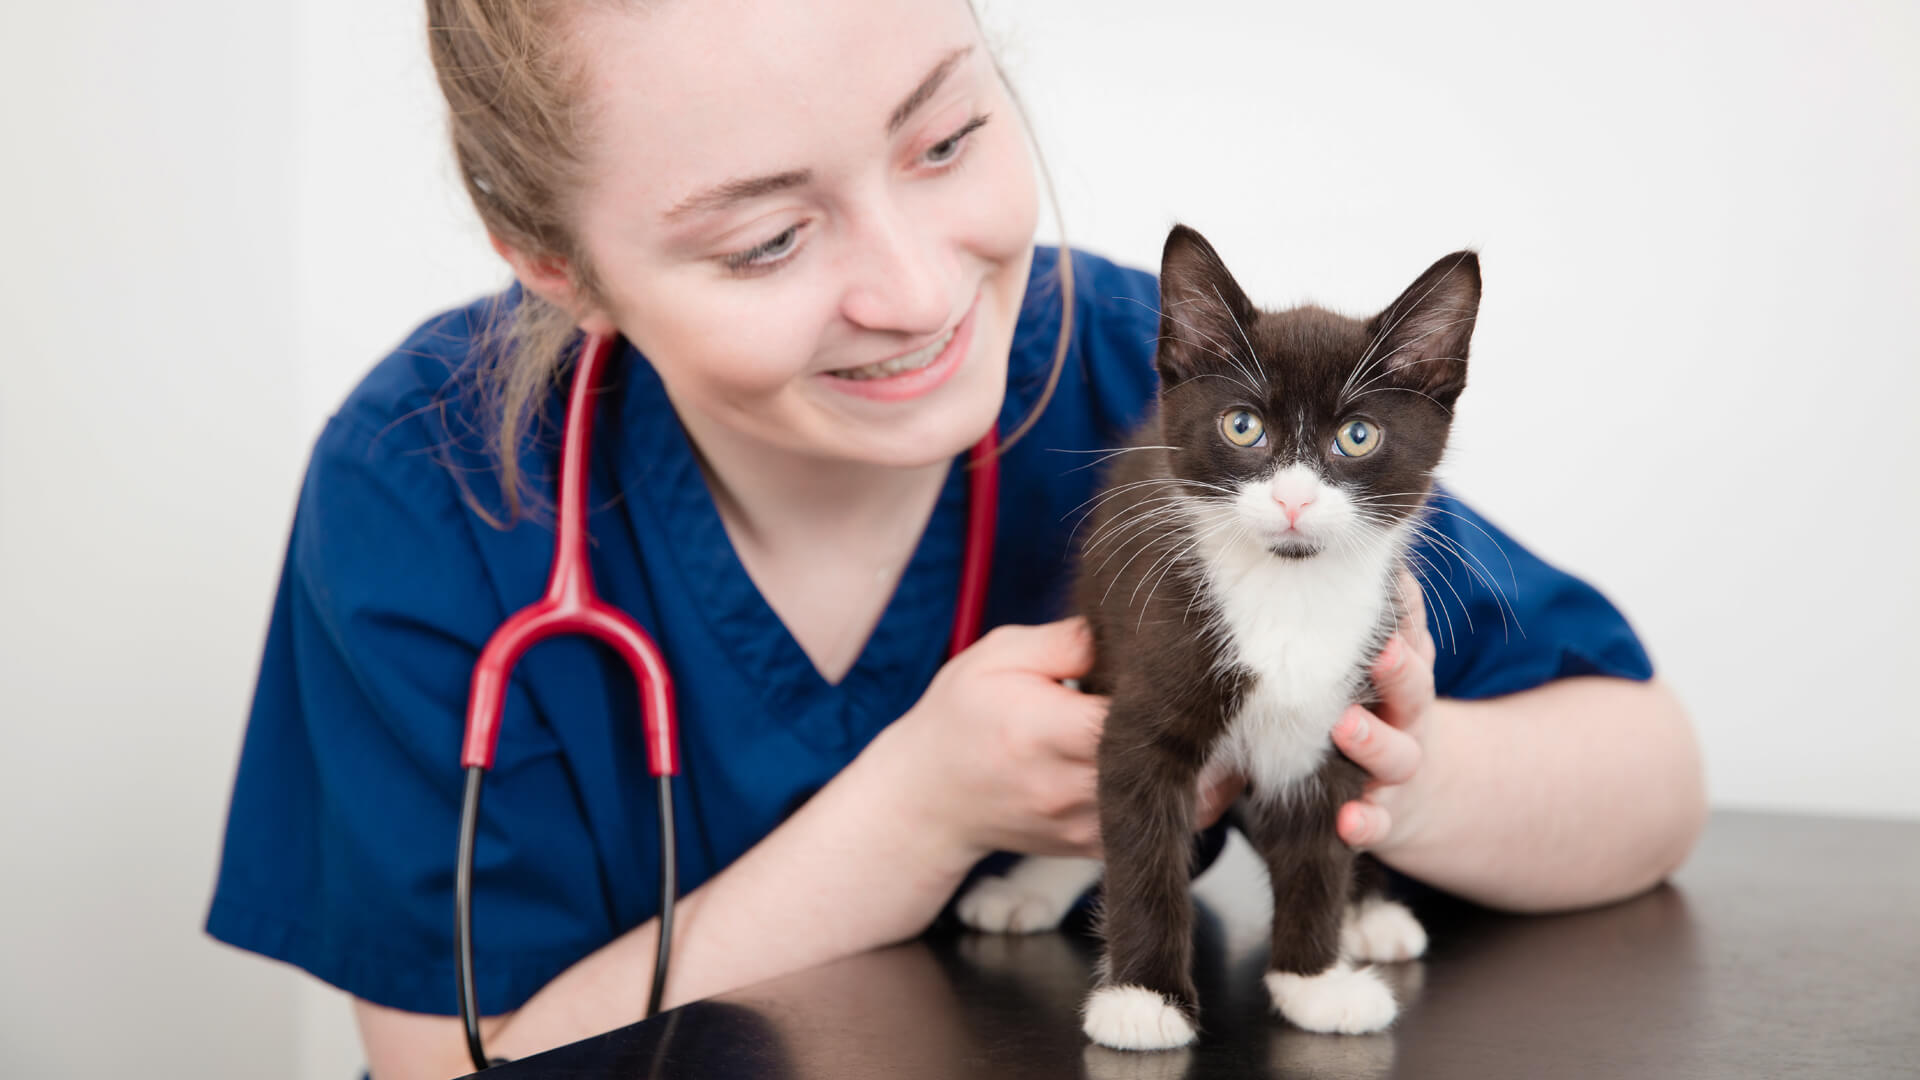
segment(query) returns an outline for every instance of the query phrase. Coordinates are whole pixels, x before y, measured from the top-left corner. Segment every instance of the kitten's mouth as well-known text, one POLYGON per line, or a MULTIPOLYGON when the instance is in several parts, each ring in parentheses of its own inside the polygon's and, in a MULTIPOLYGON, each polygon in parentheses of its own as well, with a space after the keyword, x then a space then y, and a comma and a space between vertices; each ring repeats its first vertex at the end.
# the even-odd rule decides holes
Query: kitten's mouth
POLYGON ((1292 560, 1303 560, 1319 554, 1322 546, 1290 533, 1281 536, 1269 542, 1268 547, 1269 552, 1277 556, 1292 560))

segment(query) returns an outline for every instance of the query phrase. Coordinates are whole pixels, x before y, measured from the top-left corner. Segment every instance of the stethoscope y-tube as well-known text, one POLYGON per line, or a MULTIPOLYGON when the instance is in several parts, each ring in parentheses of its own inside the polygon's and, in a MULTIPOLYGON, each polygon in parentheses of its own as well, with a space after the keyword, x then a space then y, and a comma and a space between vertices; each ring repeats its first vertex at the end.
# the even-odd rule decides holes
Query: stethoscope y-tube
POLYGON ((670 777, 678 771, 676 718, 670 676, 658 647, 630 617, 600 599, 593 588, 587 545, 586 507, 594 410, 616 340, 612 335, 594 335, 586 340, 576 365, 563 436, 554 558, 545 596, 508 619, 487 642, 473 672, 462 761, 466 771, 455 894, 456 962, 460 1012, 475 1069, 489 1068, 480 1033, 472 960, 471 885, 482 777, 494 760, 507 687, 513 666, 531 645, 562 634, 586 634, 613 648, 634 674, 638 685, 650 772, 657 778, 661 802, 662 868, 661 937, 647 1014, 657 1012, 666 980, 672 908, 676 893, 670 777))
MULTIPOLYGON (((630 617, 600 599, 594 590, 588 557, 586 506, 594 409, 617 338, 594 334, 585 341, 574 374, 562 443, 555 552, 544 597, 509 618, 485 644, 473 673, 461 763, 466 770, 455 884, 456 969, 460 1014, 475 1070, 490 1068, 479 1028, 472 953, 472 877, 483 775, 493 764, 511 669, 530 646, 555 635, 584 634, 611 646, 636 676, 650 772, 656 777, 659 797, 661 894, 657 951, 646 1016, 659 1012, 668 973, 677 887, 676 852, 671 777, 679 771, 676 714, 670 676, 658 646, 630 617)), ((997 518, 997 434, 991 430, 971 449, 967 540, 948 656, 961 652, 979 635, 997 518)))

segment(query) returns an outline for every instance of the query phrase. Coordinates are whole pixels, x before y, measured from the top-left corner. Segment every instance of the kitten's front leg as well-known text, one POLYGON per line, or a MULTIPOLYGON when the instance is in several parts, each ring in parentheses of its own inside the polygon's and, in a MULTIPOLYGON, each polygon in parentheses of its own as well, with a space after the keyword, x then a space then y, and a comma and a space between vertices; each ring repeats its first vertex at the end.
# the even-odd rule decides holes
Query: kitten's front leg
POLYGON ((975 883, 961 899, 955 912, 969 928, 990 933, 1034 933, 1055 929, 1069 910, 1101 878, 1102 864, 1098 859, 1049 856, 1031 856, 1020 859, 1004 876, 983 877, 975 883))
POLYGON ((1276 796, 1258 792, 1248 819, 1252 840, 1267 862, 1275 898, 1270 965, 1266 981, 1274 1006, 1286 1019, 1309 1031, 1357 1034, 1384 1029, 1397 1016, 1397 1006, 1390 990, 1371 968, 1354 969, 1341 957, 1342 927, 1352 883, 1354 853, 1338 840, 1333 818, 1346 796, 1343 784, 1328 785, 1329 773, 1349 764, 1338 760, 1306 783, 1312 788, 1276 796))
MULTIPOLYGON (((1100 820, 1107 863, 1101 925, 1105 946, 1099 983, 1085 1004, 1083 1030, 1096 1043, 1120 1050, 1157 1050, 1183 1046, 1195 1038, 1198 1000, 1192 978, 1192 903, 1189 891, 1194 788, 1198 769, 1164 745, 1149 740, 1116 750, 1111 739, 1103 741, 1099 774, 1100 820)), ((1107 733, 1142 730, 1118 715, 1118 701, 1107 733)))

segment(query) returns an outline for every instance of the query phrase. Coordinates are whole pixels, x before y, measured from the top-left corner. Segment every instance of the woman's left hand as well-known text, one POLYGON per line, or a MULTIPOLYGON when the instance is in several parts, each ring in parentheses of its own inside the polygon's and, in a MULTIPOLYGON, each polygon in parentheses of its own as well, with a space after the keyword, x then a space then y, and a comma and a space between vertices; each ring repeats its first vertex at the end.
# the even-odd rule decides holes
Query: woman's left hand
POLYGON ((1336 746, 1371 776, 1362 798, 1347 803, 1338 811, 1337 830, 1341 840, 1353 848, 1379 850, 1405 838, 1415 818, 1420 798, 1414 780, 1424 758, 1424 736, 1436 698, 1433 667, 1437 649, 1427 626, 1421 589, 1404 569, 1398 579, 1406 613, 1401 625, 1376 661, 1371 673, 1383 699, 1376 710, 1351 705, 1332 732, 1336 746))

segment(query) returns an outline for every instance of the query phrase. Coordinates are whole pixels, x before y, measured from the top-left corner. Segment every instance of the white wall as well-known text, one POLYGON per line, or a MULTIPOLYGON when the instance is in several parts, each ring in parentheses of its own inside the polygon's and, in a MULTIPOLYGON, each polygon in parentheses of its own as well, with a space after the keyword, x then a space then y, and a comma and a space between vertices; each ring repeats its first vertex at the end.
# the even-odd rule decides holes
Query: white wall
POLYGON ((129 2, 11 5, 0 16, 0 203, 7 217, 0 238, 0 584, 0 867, 0 1074, 13 1077, 88 1077, 171 1071, 223 1077, 284 1075, 298 1035, 295 980, 237 953, 211 947, 198 932, 215 864, 227 792, 302 453, 295 431, 293 160, 296 79, 283 61, 293 42, 293 14, 279 5, 212 0, 156 5, 129 2))
POLYGON ((1083 4, 1000 0, 994 5, 1059 185, 1071 236, 1094 248, 1151 266, 1172 220, 1206 231, 1256 299, 1279 305, 1310 296, 1354 312, 1378 310, 1435 258, 1464 244, 1479 247, 1487 287, 1448 472, 1455 487, 1532 547, 1601 584, 1642 630, 1660 669, 1694 708, 1717 804, 1920 816, 1910 763, 1920 758, 1920 705, 1905 676, 1920 643, 1914 470, 1920 467, 1920 340, 1908 328, 1920 281, 1920 7, 1872 0, 1824 4, 1641 0, 1607 3, 1182 4, 1113 0, 1092 18, 1083 4))
MULTIPOLYGON (((1450 473, 1456 486, 1540 551, 1599 582, 1621 603, 1696 712, 1717 804, 1919 816, 1920 722, 1902 668, 1916 650, 1913 483, 1918 347, 1905 327, 1920 277, 1920 13, 1900 0, 1843 3, 1499 4, 1280 5, 1067 0, 993 0, 984 7, 1033 110, 1077 243, 1147 266, 1175 218, 1205 229, 1260 300, 1377 308, 1435 257, 1465 243, 1481 248, 1488 289, 1450 473)), ((195 0, 169 6, 93 0, 0 13, 0 205, 10 211, 0 286, 8 342, 0 356, 0 716, 8 751, 0 770, 0 1073, 90 1077, 166 1060, 205 1076, 348 1076, 358 1058, 338 995, 199 937, 229 782, 294 488, 311 434, 360 372, 420 319, 502 280, 450 176, 413 3, 349 0, 281 6, 195 0)))

